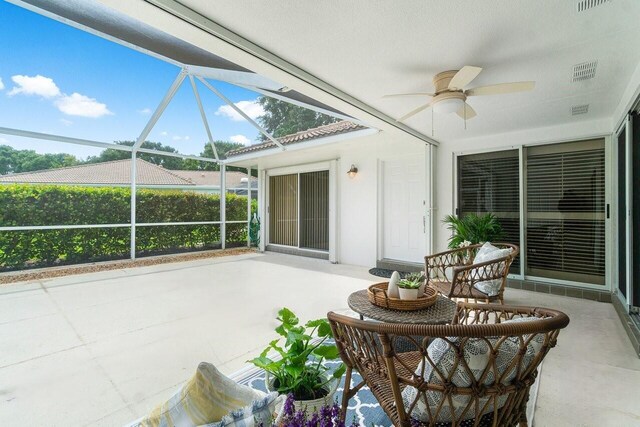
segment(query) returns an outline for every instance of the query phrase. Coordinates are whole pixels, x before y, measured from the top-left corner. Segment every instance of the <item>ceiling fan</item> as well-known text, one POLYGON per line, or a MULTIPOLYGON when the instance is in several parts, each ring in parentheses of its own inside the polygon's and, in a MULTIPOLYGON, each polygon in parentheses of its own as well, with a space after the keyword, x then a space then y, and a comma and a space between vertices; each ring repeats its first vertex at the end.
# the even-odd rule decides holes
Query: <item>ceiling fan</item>
POLYGON ((475 111, 466 101, 469 96, 498 95, 532 90, 535 85, 535 81, 504 83, 473 88, 467 90, 463 88, 473 81, 483 69, 479 67, 465 66, 459 70, 446 71, 436 74, 433 78, 433 84, 435 88, 435 93, 422 92, 385 95, 384 98, 407 97, 433 97, 429 102, 409 112, 397 120, 402 122, 430 107, 437 113, 451 113, 456 112, 458 116, 466 120, 477 116, 475 111))

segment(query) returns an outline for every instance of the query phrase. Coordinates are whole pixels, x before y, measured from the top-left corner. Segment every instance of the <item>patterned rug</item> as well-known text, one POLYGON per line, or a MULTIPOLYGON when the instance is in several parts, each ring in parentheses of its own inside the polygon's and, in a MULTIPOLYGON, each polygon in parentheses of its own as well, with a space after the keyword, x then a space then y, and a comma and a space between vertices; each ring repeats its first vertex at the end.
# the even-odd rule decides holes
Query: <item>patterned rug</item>
MULTIPOLYGON (((368 387, 365 386, 350 400, 346 417, 346 424, 349 425, 354 419, 357 425, 364 427, 378 426, 383 427, 392 426, 391 422, 382 409, 368 387)), ((248 368, 231 377, 239 383, 247 385, 255 389, 266 391, 265 382, 265 372, 257 368, 248 368)), ((335 395, 336 402, 341 402, 344 385, 344 376, 335 395)), ((358 384, 363 378, 354 370, 352 377, 352 386, 358 384)), ((323 364, 330 368, 339 366, 340 361, 327 361, 323 364)))

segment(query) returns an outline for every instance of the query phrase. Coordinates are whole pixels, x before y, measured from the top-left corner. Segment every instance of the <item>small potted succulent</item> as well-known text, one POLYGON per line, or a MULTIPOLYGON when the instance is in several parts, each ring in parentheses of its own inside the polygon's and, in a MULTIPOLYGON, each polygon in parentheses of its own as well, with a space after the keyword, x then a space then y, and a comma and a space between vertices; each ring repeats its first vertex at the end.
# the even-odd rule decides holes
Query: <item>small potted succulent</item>
POLYGON ((259 357, 249 361, 266 372, 265 386, 270 391, 277 391, 281 394, 292 394, 295 400, 295 405, 298 410, 316 411, 324 405, 331 404, 341 378, 347 368, 342 363, 332 372, 322 363, 326 360, 334 360, 339 359, 339 352, 335 344, 329 340, 333 337, 331 328, 327 320, 323 319, 312 320, 303 325, 299 321, 298 317, 289 309, 283 308, 278 313, 277 320, 281 323, 275 330, 282 338, 271 341, 259 357), (279 345, 280 339, 284 339, 284 343, 279 345))
POLYGON ((424 292, 425 280, 425 276, 421 273, 411 273, 405 276, 405 278, 399 281, 397 285, 399 289, 399 295, 401 300, 415 300, 422 296, 424 292))

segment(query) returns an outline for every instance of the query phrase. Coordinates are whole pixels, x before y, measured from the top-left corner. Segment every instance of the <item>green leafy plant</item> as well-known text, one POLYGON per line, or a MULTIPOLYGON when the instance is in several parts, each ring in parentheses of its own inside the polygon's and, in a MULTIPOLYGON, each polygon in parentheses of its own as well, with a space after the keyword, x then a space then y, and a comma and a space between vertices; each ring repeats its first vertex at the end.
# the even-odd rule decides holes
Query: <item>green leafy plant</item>
POLYGON ((425 276, 421 273, 413 273, 407 274, 404 278, 398 282, 397 286, 404 289, 418 289, 422 285, 424 280, 425 280, 425 276))
MULTIPOLYGON (((128 224, 130 219, 130 188, 89 187, 48 185, 10 184, 0 186, 0 226, 118 224, 128 224)), ((126 227, 13 231, 0 233, 0 272, 4 271, 126 258, 129 254, 130 238, 130 228, 126 227)), ((137 223, 152 223, 211 221, 220 218, 220 194, 203 194, 190 191, 140 189, 137 193, 137 223)), ((136 248, 138 255, 147 255, 216 248, 220 246, 220 226, 216 224, 193 224, 193 225, 137 227, 136 232, 136 248)), ((245 196, 226 194, 226 220, 231 221, 247 221, 247 201, 245 196)), ((226 240, 228 246, 247 245, 247 222, 226 224, 226 240)), ((257 203, 252 199, 252 210, 257 211, 257 203)))
POLYGON ((292 393, 297 400, 309 400, 323 397, 327 392, 326 388, 333 379, 338 379, 344 374, 346 367, 342 363, 332 374, 328 374, 328 368, 323 365, 323 360, 334 360, 339 358, 339 352, 335 344, 326 343, 327 340, 333 337, 329 322, 325 319, 312 320, 303 325, 292 311, 283 307, 278 313, 277 319, 281 324, 274 330, 282 337, 270 342, 260 355, 249 362, 264 370, 274 377, 273 387, 281 394, 287 394, 292 393), (279 357, 272 358, 267 355, 271 352, 275 352, 279 357), (283 338, 285 345, 278 345, 283 338))
POLYGON ((449 238, 449 248, 458 248, 465 241, 475 244, 482 243, 489 241, 494 241, 503 237, 504 233, 503 229, 497 217, 491 213, 480 215, 470 213, 461 218, 451 215, 447 215, 443 221, 447 226, 448 229, 453 231, 453 235, 449 238))

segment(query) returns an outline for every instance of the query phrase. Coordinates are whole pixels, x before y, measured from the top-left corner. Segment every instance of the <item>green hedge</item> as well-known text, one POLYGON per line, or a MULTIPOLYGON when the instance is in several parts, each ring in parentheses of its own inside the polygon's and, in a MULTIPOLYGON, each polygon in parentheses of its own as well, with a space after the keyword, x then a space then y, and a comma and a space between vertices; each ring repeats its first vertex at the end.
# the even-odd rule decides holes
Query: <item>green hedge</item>
MULTIPOLYGON (((104 224, 130 224, 130 190, 126 188, 103 188, 68 186, 16 184, 12 185, 0 185, 0 226, 71 225, 104 224)), ((124 258, 129 257, 130 239, 130 227, 114 228, 107 228, 0 232, 0 271, 124 258)), ((215 221, 220 219, 220 195, 190 192, 140 189, 137 193, 136 223, 215 221)), ((220 225, 187 225, 182 226, 162 226, 136 227, 136 252, 140 256, 220 247, 220 225)), ((245 196, 228 194, 226 200, 227 221, 246 220, 247 201, 245 196)), ((227 224, 227 245, 245 245, 247 237, 247 224, 227 224)), ((252 200, 252 211, 257 211, 257 203, 252 200)))

